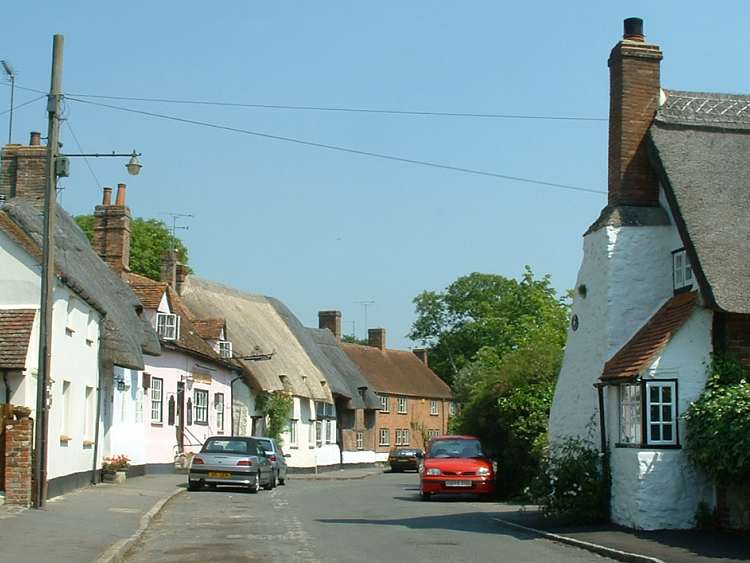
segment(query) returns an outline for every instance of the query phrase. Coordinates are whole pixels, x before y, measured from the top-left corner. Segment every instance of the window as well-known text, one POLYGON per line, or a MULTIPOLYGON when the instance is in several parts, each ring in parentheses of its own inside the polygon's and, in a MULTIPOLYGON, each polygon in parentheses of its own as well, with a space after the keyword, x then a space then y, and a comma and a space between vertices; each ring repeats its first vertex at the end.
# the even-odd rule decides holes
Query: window
POLYGON ((220 340, 218 343, 218 349, 219 355, 223 358, 232 359, 232 343, 229 341, 220 340))
POLYGON ((620 426, 619 439, 622 444, 639 444, 641 441, 641 396, 639 384, 629 384, 619 386, 620 402, 620 426))
POLYGON ((217 431, 223 434, 224 428, 224 397, 223 393, 215 393, 214 398, 214 402, 216 410, 216 417, 217 431))
POLYGON ((322 445, 322 432, 323 430, 322 425, 322 421, 320 420, 316 420, 315 423, 315 441, 316 447, 321 447, 322 445))
POLYGON ((407 429, 402 429, 401 433, 401 437, 402 441, 401 445, 406 446, 410 445, 409 444, 409 430, 407 429))
POLYGON ((456 412, 456 406, 455 402, 451 401, 449 404, 449 415, 451 416, 455 416, 456 412))
POLYGON ((85 386, 85 393, 84 432, 84 440, 89 441, 93 441, 94 437, 95 402, 95 393, 93 387, 85 386))
POLYGON ((404 397, 399 397, 398 400, 398 413, 401 414, 406 414, 407 412, 407 399, 404 397))
POLYGON ((693 278, 692 269, 686 252, 683 248, 674 252, 673 253, 673 276, 674 290, 679 290, 691 286, 693 282, 693 278))
POLYGON ((364 447, 364 433, 361 431, 357 431, 356 434, 356 448, 361 451, 364 447))
POLYGON ((428 430, 428 439, 430 440, 440 435, 440 433, 439 431, 435 429, 430 429, 432 430, 428 430))
POLYGON ((174 314, 161 313, 157 313, 157 332, 160 338, 167 340, 177 340, 179 337, 179 328, 180 324, 178 315, 174 314))
POLYGON ((62 385, 62 433, 61 441, 66 441, 70 440, 72 432, 71 424, 72 412, 71 382, 63 380, 62 385))
POLYGON ((395 445, 397 446, 401 446, 402 444, 402 430, 400 429, 396 429, 395 434, 395 445))
POLYGON ((163 423, 163 379, 161 378, 151 377, 151 421, 157 423, 163 423))
POLYGON ((197 424, 208 424, 208 390, 195 389, 194 394, 195 422, 197 424))
POLYGON ((390 444, 389 437, 389 430, 385 428, 381 428, 379 432, 379 445, 382 446, 387 446, 390 444))
POLYGON ((327 444, 331 444, 333 441, 333 422, 330 418, 325 421, 326 430, 325 435, 326 433, 325 440, 327 444))
POLYGON ((315 448, 315 420, 310 418, 308 429, 308 448, 315 448))
POLYGON ((648 402, 647 409, 647 438, 648 444, 663 445, 677 445, 676 419, 676 381, 650 381, 645 384, 648 402))
POLYGON ((380 398, 381 408, 381 412, 386 413, 390 412, 390 406, 389 397, 384 395, 380 395, 379 398, 380 398))
POLYGON ((430 407, 430 414, 433 416, 437 416, 439 413, 439 408, 438 401, 436 400, 431 400, 430 407))
POLYGON ((289 443, 290 447, 297 447, 298 443, 298 421, 292 418, 289 422, 289 443))

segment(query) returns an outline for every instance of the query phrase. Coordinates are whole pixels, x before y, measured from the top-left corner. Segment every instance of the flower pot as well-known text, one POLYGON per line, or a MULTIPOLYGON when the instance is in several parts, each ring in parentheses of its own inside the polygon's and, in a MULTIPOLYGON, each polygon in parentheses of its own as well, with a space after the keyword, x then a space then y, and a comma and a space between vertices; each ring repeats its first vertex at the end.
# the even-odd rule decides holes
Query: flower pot
POLYGON ((127 470, 119 470, 103 469, 101 473, 103 482, 113 483, 117 484, 124 483, 127 477, 127 470))

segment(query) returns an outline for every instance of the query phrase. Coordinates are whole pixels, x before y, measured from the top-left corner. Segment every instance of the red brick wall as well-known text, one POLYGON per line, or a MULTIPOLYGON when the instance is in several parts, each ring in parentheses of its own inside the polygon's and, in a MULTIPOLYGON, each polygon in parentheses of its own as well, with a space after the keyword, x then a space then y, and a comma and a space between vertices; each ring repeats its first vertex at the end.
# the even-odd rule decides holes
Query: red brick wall
POLYGON ((6 145, 2 150, 0 170, 0 193, 6 197, 25 196, 39 200, 43 200, 46 189, 46 147, 42 146, 6 145))
POLYGON ((729 314, 723 313, 716 313, 714 319, 714 345, 718 351, 725 351, 736 357, 750 367, 750 315, 729 314))
POLYGON ((29 417, 29 409, 16 406, 14 418, 5 420, 4 438, 5 442, 5 503, 11 505, 30 506, 32 499, 32 475, 31 454, 33 427, 32 421, 29 417))
POLYGON ((389 413, 378 412, 376 416, 375 433, 375 452, 388 452, 391 448, 396 447, 396 429, 405 429, 409 431, 409 446, 424 448, 424 442, 421 429, 425 430, 425 435, 428 430, 435 430, 440 434, 447 434, 448 428, 450 401, 438 399, 438 415, 431 415, 431 398, 407 397, 407 414, 398 413, 398 395, 389 395, 389 413), (383 446, 379 445, 380 429, 388 429, 389 435, 389 445, 383 446))

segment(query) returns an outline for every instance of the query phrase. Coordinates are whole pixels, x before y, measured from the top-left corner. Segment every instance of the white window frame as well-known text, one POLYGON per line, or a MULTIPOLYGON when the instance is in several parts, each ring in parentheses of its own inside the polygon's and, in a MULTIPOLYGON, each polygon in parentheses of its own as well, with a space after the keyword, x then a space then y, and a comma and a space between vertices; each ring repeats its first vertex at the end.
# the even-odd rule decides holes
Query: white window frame
POLYGON ((315 420, 315 446, 318 448, 322 447, 323 443, 323 429, 322 425, 323 421, 321 420, 315 420))
POLYGON ((356 449, 361 450, 365 449, 364 448, 364 432, 360 431, 356 431, 356 449))
POLYGON ((325 420, 325 441, 327 445, 333 443, 333 422, 330 418, 325 420))
POLYGON ((223 433, 225 424, 225 414, 224 393, 214 393, 214 403, 216 411, 216 415, 217 433, 223 433))
POLYGON ((410 438, 408 429, 402 429, 402 446, 409 446, 410 438))
POLYGON ((390 446, 390 433, 388 428, 379 428, 379 446, 390 446))
POLYGON ((204 389, 194 389, 193 398, 193 403, 194 415, 193 424, 208 424, 209 395, 209 391, 204 389), (205 401, 201 398, 205 397, 205 401))
POLYGON ((156 423, 163 423, 163 378, 151 377, 151 387, 150 391, 151 403, 151 422, 156 423))
POLYGON ((674 380, 655 380, 645 382, 646 406, 645 420, 646 426, 646 439, 648 445, 678 445, 677 410, 677 382, 674 380), (671 431, 671 439, 667 440, 663 439, 665 427, 670 427, 671 431), (658 401, 652 401, 652 391, 657 389, 658 401), (653 438, 654 427, 659 428, 659 439, 653 438), (669 389, 669 401, 664 401, 665 389, 669 389), (654 419, 652 411, 655 407, 658 411, 658 416, 654 419), (664 416, 664 412, 668 413, 669 420, 665 422, 664 416))
POLYGON ((642 386, 638 383, 618 385, 618 443, 630 445, 639 445, 642 440, 642 386))
POLYGON ((390 397, 386 395, 379 395, 381 406, 380 412, 385 413, 389 413, 390 411, 390 397))
POLYGON ((431 400, 430 407, 430 415, 433 416, 438 416, 439 414, 439 405, 437 400, 431 400))
POLYGON ((227 340, 218 340, 218 353, 220 357, 228 359, 232 359, 232 342, 227 340))
POLYGON ((693 283, 693 274, 691 265, 685 249, 680 249, 672 253, 673 267, 673 287, 675 291, 691 287, 693 283))
POLYGON ((179 339, 180 325, 180 319, 179 315, 171 313, 165 313, 157 312, 156 319, 156 326, 157 334, 164 340, 173 341, 179 339))
POLYGON ((395 445, 397 446, 401 446, 402 444, 402 430, 400 429, 396 429, 395 432, 395 445))
POLYGON ((397 413, 400 414, 407 414, 408 410, 408 401, 406 397, 398 397, 398 408, 397 413))
POLYGON ((298 447, 298 420, 294 419, 290 419, 289 424, 289 443, 290 447, 298 447))

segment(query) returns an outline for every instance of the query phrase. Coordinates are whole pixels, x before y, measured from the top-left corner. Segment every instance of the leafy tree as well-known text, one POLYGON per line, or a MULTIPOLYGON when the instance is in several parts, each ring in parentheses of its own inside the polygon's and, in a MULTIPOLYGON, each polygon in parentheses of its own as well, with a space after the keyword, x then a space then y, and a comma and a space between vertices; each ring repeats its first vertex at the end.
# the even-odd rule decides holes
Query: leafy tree
MULTIPOLYGON (((159 280, 161 267, 161 258, 164 252, 170 249, 172 244, 172 236, 168 228, 161 220, 136 218, 131 222, 131 241, 130 264, 131 271, 145 276, 155 280, 159 280)), ((95 219, 93 215, 78 215, 75 219, 80 228, 85 232, 89 239, 93 243, 95 219)), ((182 263, 187 264, 188 258, 187 248, 179 238, 175 237, 174 242, 182 263)))
POLYGON ((343 335, 341 338, 342 341, 347 343, 363 345, 369 345, 368 339, 362 339, 358 338, 354 335, 343 335))

